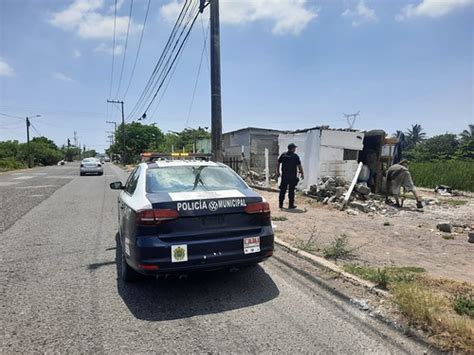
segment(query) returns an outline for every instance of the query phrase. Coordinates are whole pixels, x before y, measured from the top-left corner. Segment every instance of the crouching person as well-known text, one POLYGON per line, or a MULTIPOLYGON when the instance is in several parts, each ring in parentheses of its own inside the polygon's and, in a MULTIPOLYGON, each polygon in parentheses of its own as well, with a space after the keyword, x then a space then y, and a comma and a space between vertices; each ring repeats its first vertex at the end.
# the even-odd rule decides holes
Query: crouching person
POLYGON ((403 195, 404 197, 405 192, 412 192, 416 200, 416 204, 417 208, 423 208, 422 199, 418 193, 414 184, 410 173, 408 169, 409 160, 403 159, 397 164, 392 165, 387 171, 386 190, 386 202, 390 202, 388 196, 392 193, 394 197, 396 202, 396 207, 401 207, 400 200, 400 195, 402 186, 404 190, 403 195))

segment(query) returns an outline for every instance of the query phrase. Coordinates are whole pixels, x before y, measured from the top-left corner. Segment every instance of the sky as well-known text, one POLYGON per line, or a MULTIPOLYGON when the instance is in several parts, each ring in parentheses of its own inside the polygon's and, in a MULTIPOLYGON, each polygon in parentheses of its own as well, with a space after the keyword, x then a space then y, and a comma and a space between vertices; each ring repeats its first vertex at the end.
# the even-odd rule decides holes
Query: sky
MULTIPOLYGON (((250 126, 290 130, 326 125, 336 128, 349 127, 343 113, 360 112, 354 127, 361 130, 382 129, 389 133, 406 129, 418 122, 430 136, 447 132, 459 133, 474 122, 473 71, 474 0, 220 0, 221 30, 222 107, 224 132, 250 126)), ((114 126, 105 121, 121 121, 118 105, 107 104, 106 99, 124 100, 125 114, 127 121, 137 120, 143 112, 141 107, 131 114, 157 62, 183 4, 183 0, 151 0, 145 27, 144 20, 149 0, 121 0, 117 0, 117 17, 113 0, 0 0, 0 140, 26 140, 25 119, 8 117, 3 114, 21 117, 42 115, 32 119, 32 136, 45 135, 61 146, 76 133, 80 143, 101 152, 108 147, 108 137, 114 126), (115 21, 115 51, 113 46, 115 21), (134 72, 133 65, 139 53, 134 72)), ((179 131, 187 127, 210 127, 209 20, 209 7, 197 19, 175 69, 147 113, 146 125, 154 123, 164 131, 179 131)))

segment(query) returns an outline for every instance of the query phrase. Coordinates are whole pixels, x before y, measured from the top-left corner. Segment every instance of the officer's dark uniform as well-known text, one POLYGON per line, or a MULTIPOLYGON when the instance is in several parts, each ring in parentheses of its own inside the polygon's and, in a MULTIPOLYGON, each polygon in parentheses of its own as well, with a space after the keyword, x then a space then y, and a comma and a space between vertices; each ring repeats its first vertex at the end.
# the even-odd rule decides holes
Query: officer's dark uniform
POLYGON ((299 180, 297 176, 297 168, 301 163, 299 156, 295 153, 289 151, 284 153, 279 157, 278 162, 281 163, 281 179, 279 199, 279 205, 282 209, 285 196, 287 190, 288 190, 289 206, 292 207, 294 206, 295 194, 295 188, 299 180))

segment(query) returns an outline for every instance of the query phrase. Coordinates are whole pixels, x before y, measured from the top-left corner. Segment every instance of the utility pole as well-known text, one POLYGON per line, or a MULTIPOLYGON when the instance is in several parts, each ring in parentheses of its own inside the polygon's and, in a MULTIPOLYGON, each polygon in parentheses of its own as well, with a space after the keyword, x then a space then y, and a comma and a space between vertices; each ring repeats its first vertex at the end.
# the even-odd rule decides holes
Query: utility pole
POLYGON ((352 114, 348 114, 344 113, 343 114, 346 119, 350 129, 352 129, 354 127, 356 120, 360 113, 360 111, 357 112, 352 114))
POLYGON ((74 146, 77 147, 78 143, 77 133, 78 132, 74 131, 74 146))
POLYGON ((126 148, 125 131, 125 127, 124 108, 124 102, 122 101, 111 100, 107 100, 108 103, 112 103, 114 104, 116 103, 121 104, 121 108, 122 126, 122 163, 125 163, 126 161, 126 153, 125 146, 126 148))
POLYGON ((31 124, 30 122, 30 118, 38 117, 42 117, 40 115, 36 115, 34 116, 25 118, 26 123, 27 139, 27 146, 28 164, 28 168, 31 168, 32 166, 31 157, 30 144, 30 140, 29 129, 31 124))
POLYGON ((109 136, 106 137, 109 137, 111 140, 111 145, 115 144, 114 143, 114 137, 115 131, 106 131, 106 133, 109 133, 109 136))
POLYGON ((222 117, 221 94, 221 81, 220 58, 220 32, 219 9, 219 0, 209 0, 210 4, 210 45, 211 67, 211 143, 212 153, 214 161, 219 162, 223 162, 222 145, 222 117))

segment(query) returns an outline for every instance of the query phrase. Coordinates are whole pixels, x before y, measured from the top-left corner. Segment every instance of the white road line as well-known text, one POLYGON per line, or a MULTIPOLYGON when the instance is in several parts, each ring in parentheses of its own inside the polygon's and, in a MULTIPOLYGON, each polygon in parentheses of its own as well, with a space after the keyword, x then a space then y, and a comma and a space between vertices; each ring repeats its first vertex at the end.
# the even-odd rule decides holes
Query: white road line
POLYGON ((16 189, 31 189, 42 188, 59 187, 59 185, 38 185, 34 186, 20 186, 14 188, 16 189))

